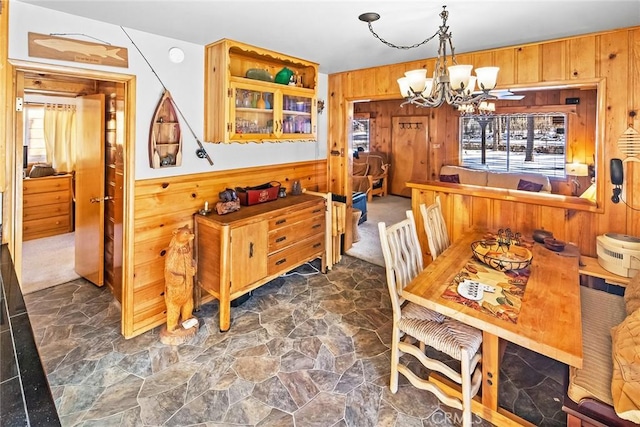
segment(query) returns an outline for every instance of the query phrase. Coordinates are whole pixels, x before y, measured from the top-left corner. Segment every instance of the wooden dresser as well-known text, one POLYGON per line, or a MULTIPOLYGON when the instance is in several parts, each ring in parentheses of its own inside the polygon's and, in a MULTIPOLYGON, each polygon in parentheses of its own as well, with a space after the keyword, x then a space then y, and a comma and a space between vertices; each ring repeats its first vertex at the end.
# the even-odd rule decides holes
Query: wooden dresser
POLYGON ((197 267, 196 283, 219 301, 220 331, 227 331, 230 326, 230 313, 231 301, 288 271, 316 258, 322 258, 322 271, 326 271, 325 248, 325 219, 326 203, 323 197, 303 194, 296 196, 291 196, 252 206, 243 206, 239 211, 222 216, 214 213, 204 216, 199 214, 195 215, 195 243, 197 267))
POLYGON ((72 175, 66 174, 55 176, 36 178, 24 178, 23 183, 23 241, 67 233, 73 231, 72 210, 72 175))

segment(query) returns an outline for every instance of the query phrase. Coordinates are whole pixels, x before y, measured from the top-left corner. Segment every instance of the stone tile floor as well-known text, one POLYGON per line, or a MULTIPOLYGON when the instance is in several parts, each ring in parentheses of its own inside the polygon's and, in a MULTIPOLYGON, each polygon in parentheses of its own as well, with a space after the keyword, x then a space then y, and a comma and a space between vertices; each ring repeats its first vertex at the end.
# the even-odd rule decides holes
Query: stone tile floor
MULTIPOLYGON (((457 425, 461 413, 439 403, 430 393, 415 389, 401 376, 400 390, 394 395, 389 392, 389 349, 391 312, 383 268, 346 256, 327 274, 316 274, 308 265, 297 269, 298 273, 278 278, 256 290, 246 302, 232 310, 232 327, 226 334, 219 332, 217 302, 206 304, 196 314, 200 321, 199 333, 188 343, 174 347, 161 344, 158 328, 126 341, 120 334, 120 309, 107 289, 95 287, 82 279, 27 295, 25 299, 39 351, 63 426, 222 426, 410 426, 457 425)), ((561 408, 564 365, 510 344, 504 358, 500 396, 501 405, 537 425, 558 426, 567 424, 561 408)), ((491 425, 480 418, 474 418, 474 425, 491 425)))

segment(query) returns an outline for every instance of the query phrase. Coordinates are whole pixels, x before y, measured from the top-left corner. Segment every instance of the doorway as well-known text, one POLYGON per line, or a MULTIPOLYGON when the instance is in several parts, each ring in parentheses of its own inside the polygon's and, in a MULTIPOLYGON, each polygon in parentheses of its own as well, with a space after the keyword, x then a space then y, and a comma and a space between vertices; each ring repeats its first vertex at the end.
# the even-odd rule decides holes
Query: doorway
POLYGON ((402 220, 406 219, 406 211, 411 209, 411 198, 394 195, 388 195, 384 197, 374 197, 374 201, 367 206, 367 220, 357 226, 359 239, 353 243, 352 247, 346 252, 346 254, 379 266, 385 267, 379 235, 378 223, 383 221, 387 227, 402 220))
MULTIPOLYGON (((379 102, 353 102, 354 113, 352 123, 349 129, 351 133, 349 151, 355 157, 357 148, 362 147, 365 154, 382 155, 391 165, 391 172, 394 168, 397 172, 396 183, 405 178, 401 175, 406 161, 406 155, 401 147, 396 151, 393 146, 395 134, 390 132, 395 123, 391 121, 398 104, 388 103, 381 107, 379 102)), ((378 222, 383 222, 388 225, 398 222, 406 218, 406 211, 411 209, 411 193, 405 190, 404 181, 400 182, 403 187, 394 192, 392 176, 389 172, 387 187, 390 193, 382 197, 374 196, 371 201, 366 201, 366 221, 356 224, 352 222, 352 227, 358 227, 352 234, 354 239, 351 247, 347 249, 346 254, 366 261, 384 267, 384 261, 379 239, 378 222)), ((412 132, 407 125, 402 134, 404 139, 409 137, 408 133, 412 132)), ((426 136, 426 117, 425 123, 420 126, 426 136)), ((349 169, 349 180, 352 181, 352 169, 349 169)))
MULTIPOLYGON (((76 210, 76 196, 94 180, 77 181, 76 170, 65 170, 71 177, 71 228, 68 233, 54 232, 52 236, 36 236, 37 240, 24 239, 23 234, 25 215, 30 213, 24 205, 30 198, 23 190, 23 158, 26 153, 22 148, 26 143, 24 136, 25 118, 24 109, 16 111, 14 122, 15 138, 13 164, 10 169, 14 171, 12 187, 14 227, 13 231, 16 272, 19 276, 23 270, 23 260, 27 259, 22 250, 31 247, 42 248, 48 239, 53 240, 59 239, 67 251, 72 244, 74 255, 72 262, 74 271, 78 253, 90 254, 100 262, 100 278, 89 278, 97 286, 107 285, 118 301, 122 301, 122 289, 124 281, 124 235, 126 231, 125 196, 131 189, 125 176, 132 176, 133 161, 128 155, 127 142, 133 133, 133 121, 128 112, 132 110, 133 76, 43 65, 39 68, 30 63, 25 66, 14 64, 14 92, 17 100, 21 100, 26 109, 32 99, 39 99, 42 103, 50 101, 60 102, 95 96, 104 99, 99 110, 100 142, 91 137, 92 142, 99 145, 98 150, 102 166, 99 173, 92 176, 100 181, 101 193, 91 195, 91 202, 99 207, 99 246, 75 251, 77 243, 75 237, 78 215, 85 215, 76 210)), ((86 151, 79 150, 80 160, 86 160, 86 151)), ((55 272, 51 271, 51 279, 56 282, 55 272)), ((37 268, 43 269, 47 267, 39 263, 37 268)))

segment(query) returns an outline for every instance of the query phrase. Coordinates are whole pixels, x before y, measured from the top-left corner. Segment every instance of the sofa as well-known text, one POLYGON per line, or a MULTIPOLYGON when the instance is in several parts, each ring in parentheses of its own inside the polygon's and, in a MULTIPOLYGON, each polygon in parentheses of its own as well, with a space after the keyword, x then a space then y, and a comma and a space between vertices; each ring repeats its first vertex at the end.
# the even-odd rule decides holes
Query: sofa
POLYGON ((581 285, 581 310, 583 329, 583 368, 570 367, 567 382, 567 390, 562 409, 568 414, 568 426, 586 426, 599 425, 624 427, 637 425, 640 421, 640 275, 636 275, 626 288, 624 297, 581 285))
POLYGON ((368 153, 364 152, 355 152, 353 161, 352 180, 353 192, 361 192, 367 194, 367 201, 371 202, 374 195, 382 197, 386 195, 388 191, 388 174, 389 162, 386 154, 382 153, 372 152, 368 153))
POLYGON ((441 182, 446 182, 463 184, 526 191, 551 193, 551 184, 548 177, 540 173, 520 172, 499 172, 486 169, 473 169, 461 166, 445 165, 441 167, 439 178, 441 182))

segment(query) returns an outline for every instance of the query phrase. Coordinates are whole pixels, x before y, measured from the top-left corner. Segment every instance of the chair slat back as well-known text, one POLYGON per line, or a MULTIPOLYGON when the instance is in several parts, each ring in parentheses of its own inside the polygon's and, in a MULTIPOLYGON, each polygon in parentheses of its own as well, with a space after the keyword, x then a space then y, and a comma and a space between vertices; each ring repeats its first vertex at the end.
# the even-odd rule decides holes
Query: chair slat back
POLYGON ((388 226, 383 222, 378 223, 381 245, 386 268, 386 277, 394 312, 394 317, 400 313, 400 306, 404 300, 400 295, 404 287, 423 270, 423 263, 422 254, 417 234, 413 213, 410 210, 406 212, 407 218, 395 224, 388 226))
POLYGON ((436 200, 434 204, 427 206, 424 204, 420 204, 420 210, 423 218, 424 226, 427 235, 429 248, 433 261, 450 246, 450 240, 442 212, 440 202, 440 198, 436 195, 436 200))

